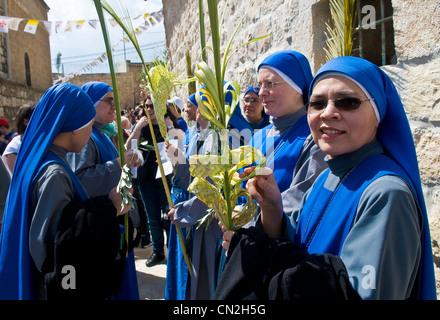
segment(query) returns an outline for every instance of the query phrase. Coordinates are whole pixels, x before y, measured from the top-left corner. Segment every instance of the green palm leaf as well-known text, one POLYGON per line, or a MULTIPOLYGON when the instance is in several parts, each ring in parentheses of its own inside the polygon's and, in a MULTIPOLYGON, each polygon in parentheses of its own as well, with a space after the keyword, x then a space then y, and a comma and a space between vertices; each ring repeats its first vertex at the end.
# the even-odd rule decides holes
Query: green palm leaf
POLYGON ((341 56, 350 56, 352 51, 353 42, 352 37, 354 23, 356 19, 355 0, 330 0, 330 8, 333 25, 333 27, 327 24, 327 32, 325 32, 327 39, 326 43, 328 48, 324 48, 328 60, 341 56))
MULTIPOLYGON (((167 82, 170 79, 157 80, 155 71, 153 73, 157 82, 154 82, 151 76, 147 65, 143 57, 127 8, 119 1, 115 1, 112 7, 106 0, 93 0, 100 19, 107 51, 113 84, 113 89, 115 96, 115 104, 119 106, 117 85, 115 72, 113 68, 113 62, 111 58, 111 50, 102 9, 109 13, 112 17, 123 30, 134 46, 142 62, 147 81, 150 85, 151 93, 156 94, 155 99, 160 100, 159 87, 163 82, 167 82), (113 8, 117 8, 117 13, 113 8)), ((158 161, 158 165, 162 176, 162 180, 167 198, 170 208, 174 207, 171 199, 170 190, 166 179, 155 136, 153 127, 147 111, 149 127, 152 138, 156 156, 158 161)), ((190 274, 192 273, 191 262, 187 254, 180 228, 176 228, 184 257, 190 274)), ((123 145, 122 125, 120 119, 121 113, 117 108, 118 126, 118 136, 119 142, 123 145)), ((164 73, 167 78, 167 72, 159 69, 158 76, 159 79, 164 73)), ((128 215, 126 215, 126 230, 128 230, 128 215)), ((123 152, 120 152, 121 156, 121 163, 124 163, 123 152)), ((129 184, 125 181, 120 183, 121 187, 129 184)), ((157 106, 162 109, 162 104, 157 101, 157 106)), ((161 114, 159 108, 156 112, 156 103, 155 110, 156 114, 161 114)), ((128 244, 128 231, 126 234, 126 240, 128 244)), ((164 87, 168 88, 168 82, 164 87)), ((124 149, 120 147, 120 151, 124 149)), ((164 134, 161 129, 161 134, 164 134)), ((158 118, 164 118, 158 116, 158 118)))

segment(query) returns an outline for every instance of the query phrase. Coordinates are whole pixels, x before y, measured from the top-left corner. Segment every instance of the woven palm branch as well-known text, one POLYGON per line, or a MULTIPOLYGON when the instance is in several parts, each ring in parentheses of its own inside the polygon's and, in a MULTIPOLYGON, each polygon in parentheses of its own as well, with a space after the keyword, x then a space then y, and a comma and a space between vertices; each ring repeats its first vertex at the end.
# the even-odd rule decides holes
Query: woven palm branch
POLYGON ((228 230, 236 230, 252 220, 256 211, 256 205, 247 191, 241 188, 241 183, 252 178, 260 172, 266 166, 266 159, 261 151, 250 146, 245 146, 232 150, 228 150, 228 157, 229 161, 225 163, 222 162, 222 156, 209 155, 201 156, 191 156, 190 174, 195 178, 189 187, 188 190, 194 194, 211 209, 215 212, 222 223, 228 230), (244 178, 239 178, 238 170, 253 164, 257 164, 256 169, 248 176, 244 178), (246 203, 238 209, 234 209, 239 197, 246 197, 246 203), (207 178, 208 178, 215 183, 209 182, 207 178), (227 192, 221 192, 227 190, 227 192))
POLYGON ((154 108, 156 117, 161 134, 165 141, 168 141, 167 127, 165 121, 165 115, 167 112, 167 100, 170 99, 172 93, 175 87, 196 81, 194 77, 186 79, 181 79, 175 74, 170 72, 165 61, 163 62, 156 58, 152 68, 148 71, 148 76, 141 77, 141 87, 145 90, 150 93, 154 108))
MULTIPOLYGON (((256 205, 247 191, 242 189, 237 170, 253 163, 240 160, 240 158, 258 162, 258 168, 265 166, 266 161, 263 155, 257 150, 249 146, 244 149, 229 150, 227 137, 222 137, 239 101, 240 89, 237 82, 225 82, 224 78, 227 65, 232 55, 245 45, 264 38, 270 35, 259 37, 251 40, 231 51, 233 40, 247 13, 246 12, 236 27, 227 45, 223 56, 220 50, 220 29, 229 3, 225 3, 225 9, 219 22, 217 0, 207 0, 212 40, 212 47, 205 47, 202 40, 202 48, 203 54, 208 48, 213 54, 214 71, 210 68, 205 59, 197 65, 198 70, 194 73, 203 88, 196 95, 200 113, 211 123, 211 127, 220 131, 221 149, 221 156, 190 156, 190 173, 195 177, 188 190, 193 193, 213 211, 228 230, 236 230, 252 218, 256 210, 256 205), (246 197, 246 204, 239 209, 235 209, 238 197, 246 197), (226 94, 232 94, 232 99, 231 103, 226 103, 225 98, 226 94), (208 183, 207 177, 215 184, 208 183)), ((203 6, 199 0, 199 9, 203 11, 203 6)), ((252 0, 249 4, 247 11, 251 7, 254 1, 252 0)), ((200 13, 201 29, 203 20, 200 13)))

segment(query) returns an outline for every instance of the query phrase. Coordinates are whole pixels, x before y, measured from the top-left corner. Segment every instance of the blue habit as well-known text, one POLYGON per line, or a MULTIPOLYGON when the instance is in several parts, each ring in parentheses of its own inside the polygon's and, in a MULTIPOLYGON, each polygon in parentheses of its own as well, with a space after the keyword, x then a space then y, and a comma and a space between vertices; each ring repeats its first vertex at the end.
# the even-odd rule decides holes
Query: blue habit
MULTIPOLYGON (((135 264, 134 253, 133 250, 128 252, 128 255, 126 259, 126 266, 124 271, 120 293, 113 298, 120 300, 139 300, 139 294, 136 271, 135 264)), ((118 151, 108 136, 95 127, 94 126, 91 137, 95 142, 100 152, 102 163, 116 159, 119 155, 118 151)), ((95 105, 109 92, 113 90, 110 86, 102 82, 92 81, 83 85, 82 88, 90 97, 95 105)))
MULTIPOLYGON (((354 57, 340 57, 331 60, 321 67, 318 71, 310 86, 310 93, 319 80, 329 75, 338 75, 348 78, 357 84, 364 92, 372 96, 371 104, 376 106, 380 117, 376 137, 383 147, 386 155, 394 161, 397 165, 390 168, 390 170, 405 179, 412 188, 422 216, 422 237, 421 242, 422 250, 419 273, 419 286, 418 299, 436 299, 436 291, 430 233, 426 208, 422 189, 417 157, 412 134, 406 114, 396 88, 384 71, 372 63, 363 59, 354 57)), ((373 170, 379 168, 379 164, 377 167, 372 166, 373 170)))
MULTIPOLYGON (((29 231, 32 215, 30 208, 30 196, 32 192, 32 182, 38 173, 43 163, 55 161, 60 162, 55 158, 48 154, 49 148, 59 133, 73 131, 83 127, 93 120, 95 113, 92 102, 86 93, 76 86, 68 84, 61 84, 50 87, 42 97, 37 105, 25 132, 17 158, 5 209, 0 242, 0 299, 18 300, 34 299, 34 268, 29 249, 29 231)), ((70 169, 66 167, 75 186, 80 186, 76 181, 70 169)), ((81 192, 78 188, 77 195, 81 192)))

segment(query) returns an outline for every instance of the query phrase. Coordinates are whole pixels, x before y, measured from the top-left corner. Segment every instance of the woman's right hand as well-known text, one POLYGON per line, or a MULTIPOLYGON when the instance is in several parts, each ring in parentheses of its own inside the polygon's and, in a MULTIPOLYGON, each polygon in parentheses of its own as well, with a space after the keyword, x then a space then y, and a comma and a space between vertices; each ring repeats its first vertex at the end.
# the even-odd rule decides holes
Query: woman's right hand
MULTIPOLYGON (((109 198, 113 203, 117 211, 117 216, 122 215, 129 212, 130 209, 128 205, 125 205, 122 209, 122 195, 116 191, 116 187, 114 187, 110 192, 108 196, 109 198)), ((129 192, 133 192, 132 188, 129 192)))
POLYGON ((226 251, 226 257, 228 254, 228 252, 232 238, 235 232, 233 231, 227 230, 219 220, 218 224, 220 227, 223 233, 223 239, 222 246, 226 251))
MULTIPOLYGON (((254 200, 258 202, 261 209, 261 221, 265 232, 271 237, 279 237, 281 232, 283 212, 281 193, 278 187, 272 170, 266 167, 261 173, 247 182, 246 188, 254 200)), ((240 179, 251 173, 254 169, 254 167, 246 168, 243 173, 240 174, 240 179)))
POLYGON ((174 219, 174 213, 175 211, 174 206, 173 209, 172 207, 168 213, 168 216, 170 220, 173 224, 175 224, 174 219))

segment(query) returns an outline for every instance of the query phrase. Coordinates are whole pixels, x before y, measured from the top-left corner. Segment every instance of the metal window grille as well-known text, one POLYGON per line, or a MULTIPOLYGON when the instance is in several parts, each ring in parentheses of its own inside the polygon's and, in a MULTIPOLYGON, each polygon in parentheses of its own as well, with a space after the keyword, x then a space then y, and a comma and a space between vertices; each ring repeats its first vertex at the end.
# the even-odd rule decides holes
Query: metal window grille
POLYGON ((355 40, 355 44, 353 47, 353 54, 366 59, 381 66, 393 63, 395 59, 394 36, 392 9, 391 0, 361 1, 360 0, 356 2, 357 8, 357 27, 354 29, 353 36, 355 40), (362 24, 362 7, 367 4, 372 5, 375 9, 376 19, 367 24, 362 24), (366 50, 366 45, 370 46, 370 51, 366 50), (377 51, 380 47, 380 52, 377 51), (368 43, 367 42, 367 38, 369 38, 368 43))

